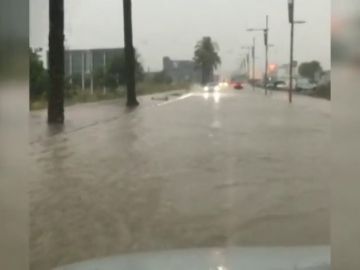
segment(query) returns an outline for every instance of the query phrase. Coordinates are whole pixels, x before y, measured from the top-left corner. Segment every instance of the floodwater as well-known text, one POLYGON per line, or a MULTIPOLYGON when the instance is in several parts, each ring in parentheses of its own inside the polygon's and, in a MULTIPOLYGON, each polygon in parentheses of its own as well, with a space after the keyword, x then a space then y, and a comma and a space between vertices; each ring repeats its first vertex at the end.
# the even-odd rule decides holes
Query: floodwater
POLYGON ((31 153, 36 165, 37 178, 30 179, 30 249, 31 269, 47 270, 57 266, 90 259, 131 252, 165 250, 184 248, 224 246, 288 246, 329 244, 330 232, 329 206, 330 102, 296 95, 292 106, 288 104, 284 93, 276 93, 266 96, 260 91, 247 89, 243 91, 224 90, 221 94, 204 94, 196 91, 179 97, 175 95, 167 99, 143 97, 141 106, 134 110, 126 110, 121 101, 110 101, 98 103, 77 105, 67 108, 67 121, 64 128, 46 128, 44 112, 33 112, 31 122, 31 153))

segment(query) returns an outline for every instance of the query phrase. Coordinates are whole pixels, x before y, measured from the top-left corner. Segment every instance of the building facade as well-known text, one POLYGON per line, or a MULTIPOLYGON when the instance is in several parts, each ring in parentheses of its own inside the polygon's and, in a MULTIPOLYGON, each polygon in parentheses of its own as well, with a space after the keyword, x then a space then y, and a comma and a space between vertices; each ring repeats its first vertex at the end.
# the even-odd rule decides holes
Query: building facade
POLYGON ((99 70, 104 70, 107 66, 115 57, 120 56, 123 52, 123 48, 115 48, 111 49, 102 49, 80 50, 65 50, 65 76, 70 77, 74 75, 80 75, 82 74, 89 75, 99 70))
MULTIPOLYGON (((94 82, 93 77, 94 73, 100 70, 105 71, 108 65, 112 62, 114 58, 120 56, 123 52, 124 48, 105 48, 103 49, 75 50, 65 50, 64 58, 65 72, 65 77, 72 85, 75 78, 80 78, 81 84, 82 89, 89 87, 92 91, 94 82)), ((47 52, 47 63, 49 58, 47 52)))
MULTIPOLYGON (((282 64, 284 65, 280 65, 277 69, 277 73, 276 76, 278 81, 283 81, 288 82, 290 78, 290 64, 282 64)), ((295 80, 298 76, 298 65, 297 61, 294 61, 293 64, 293 77, 295 80)))
POLYGON ((168 57, 164 57, 163 60, 163 72, 172 79, 173 82, 188 82, 197 83, 201 82, 201 72, 198 68, 197 70, 195 64, 193 61, 185 60, 172 60, 168 57))

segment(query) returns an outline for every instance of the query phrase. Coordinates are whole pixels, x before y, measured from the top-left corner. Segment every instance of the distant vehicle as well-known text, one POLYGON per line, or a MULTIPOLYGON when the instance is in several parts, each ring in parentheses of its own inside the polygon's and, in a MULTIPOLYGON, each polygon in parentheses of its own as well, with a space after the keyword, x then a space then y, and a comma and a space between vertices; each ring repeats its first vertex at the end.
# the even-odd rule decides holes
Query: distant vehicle
POLYGON ((205 86, 204 89, 205 92, 216 92, 220 91, 220 88, 218 83, 213 83, 215 82, 211 83, 210 83, 205 86))
POLYGON ((264 87, 264 82, 262 80, 258 80, 258 78, 255 82, 255 86, 258 87, 264 87))
POLYGON ((276 89, 276 83, 274 82, 269 82, 266 84, 266 88, 269 89, 276 89))
POLYGON ((240 90, 244 88, 243 87, 241 83, 240 82, 236 82, 233 84, 233 88, 236 89, 240 90))
POLYGON ((316 90, 317 85, 315 83, 311 83, 308 78, 299 78, 296 82, 296 91, 307 91, 316 90))
POLYGON ((276 87, 273 89, 284 90, 289 88, 288 84, 284 81, 278 81, 274 83, 274 87, 276 87))
POLYGON ((226 81, 222 81, 224 82, 219 83, 219 86, 223 88, 225 88, 229 86, 229 83, 226 81))

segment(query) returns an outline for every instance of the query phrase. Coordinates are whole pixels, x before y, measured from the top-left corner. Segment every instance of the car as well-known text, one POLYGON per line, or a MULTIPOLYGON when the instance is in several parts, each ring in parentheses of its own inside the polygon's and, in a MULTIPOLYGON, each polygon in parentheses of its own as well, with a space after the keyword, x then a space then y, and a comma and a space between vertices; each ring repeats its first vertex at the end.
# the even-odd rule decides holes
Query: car
POLYGON ((296 91, 312 91, 316 90, 317 86, 316 84, 309 81, 308 79, 304 78, 299 78, 296 82, 296 91))
POLYGON ((229 83, 226 81, 222 81, 224 82, 219 83, 219 86, 223 88, 225 88, 229 86, 229 83))
POLYGON ((285 90, 288 89, 288 84, 284 81, 278 81, 274 83, 275 89, 281 90, 285 90))
POLYGON ((218 83, 212 82, 214 83, 209 83, 204 87, 204 91, 207 92, 216 92, 220 91, 220 87, 218 83))
POLYGON ((274 82, 269 82, 266 84, 266 88, 269 89, 276 89, 276 83, 274 82))
POLYGON ((233 84, 233 88, 236 89, 240 90, 244 88, 243 87, 241 83, 240 82, 236 82, 233 84))

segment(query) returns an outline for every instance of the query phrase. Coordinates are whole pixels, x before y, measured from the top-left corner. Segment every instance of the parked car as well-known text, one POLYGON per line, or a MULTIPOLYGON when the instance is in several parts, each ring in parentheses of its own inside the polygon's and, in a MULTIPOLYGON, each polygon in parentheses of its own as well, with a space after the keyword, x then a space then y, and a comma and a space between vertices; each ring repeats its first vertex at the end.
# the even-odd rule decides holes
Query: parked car
POLYGON ((269 89, 276 89, 276 82, 269 82, 266 84, 266 88, 269 89))
POLYGON ((315 91, 317 87, 317 84, 310 82, 310 80, 305 78, 299 78, 296 82, 296 87, 295 85, 296 91, 315 91))
POLYGON ((274 89, 277 90, 285 90, 289 88, 288 84, 284 81, 278 81, 274 82, 274 89))

